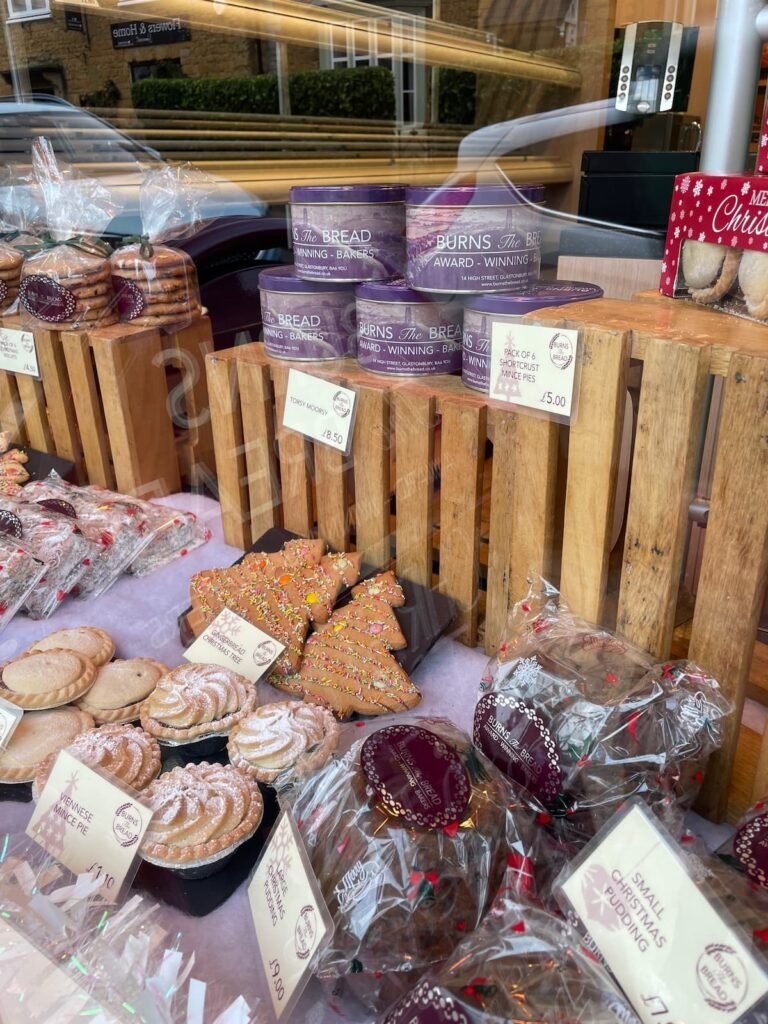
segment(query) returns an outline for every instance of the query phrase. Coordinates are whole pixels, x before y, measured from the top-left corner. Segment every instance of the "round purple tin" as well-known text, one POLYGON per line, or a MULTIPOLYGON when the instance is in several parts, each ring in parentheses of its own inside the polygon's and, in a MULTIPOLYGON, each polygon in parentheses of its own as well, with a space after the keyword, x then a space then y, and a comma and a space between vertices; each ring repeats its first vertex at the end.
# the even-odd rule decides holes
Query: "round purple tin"
POLYGON ((279 358, 298 360, 327 360, 356 355, 356 334, 354 289, 347 285, 304 281, 298 278, 293 266, 276 266, 259 273, 259 282, 265 349, 269 355, 279 358))

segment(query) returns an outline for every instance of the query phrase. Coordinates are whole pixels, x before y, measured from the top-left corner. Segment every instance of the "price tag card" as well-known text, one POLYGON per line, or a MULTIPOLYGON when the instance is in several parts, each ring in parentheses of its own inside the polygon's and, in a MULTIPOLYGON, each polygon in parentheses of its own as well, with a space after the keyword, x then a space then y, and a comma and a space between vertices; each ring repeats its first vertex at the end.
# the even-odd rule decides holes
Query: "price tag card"
POLYGON ((637 802, 616 818, 605 837, 585 854, 560 887, 558 898, 564 897, 578 917, 644 1024, 680 1024, 684 1022, 733 1024, 768 993, 768 976, 740 935, 714 908, 692 878, 672 840, 665 837, 645 806, 637 802))
POLYGON ((268 670, 284 650, 285 646, 231 610, 225 608, 184 653, 185 660, 200 664, 213 664, 233 670, 253 682, 257 682, 268 670))
POLYGON ((0 370, 15 373, 33 376, 39 379, 39 370, 34 337, 32 333, 14 329, 0 328, 0 370))
POLYGON ((13 734, 24 714, 23 710, 10 702, 0 698, 0 750, 3 750, 8 744, 13 734))
POLYGON ((313 440, 327 445, 344 453, 348 453, 351 443, 356 407, 356 392, 333 383, 291 368, 289 372, 283 417, 283 426, 294 430, 313 440))
POLYGON ((512 324, 496 321, 491 324, 490 397, 566 419, 571 418, 578 345, 578 332, 524 324, 512 324))
POLYGON ((137 867, 137 854, 153 812, 121 787, 110 781, 63 750, 59 753, 25 832, 50 855, 75 874, 95 873, 97 880, 102 880, 98 895, 108 902, 116 902, 125 883, 131 881, 137 867))
POLYGON ((289 811, 284 810, 278 820, 248 887, 248 896, 263 966, 276 1019, 290 1019, 290 1014, 312 974, 312 965, 315 955, 332 937, 334 926, 324 902, 293 818, 289 811))

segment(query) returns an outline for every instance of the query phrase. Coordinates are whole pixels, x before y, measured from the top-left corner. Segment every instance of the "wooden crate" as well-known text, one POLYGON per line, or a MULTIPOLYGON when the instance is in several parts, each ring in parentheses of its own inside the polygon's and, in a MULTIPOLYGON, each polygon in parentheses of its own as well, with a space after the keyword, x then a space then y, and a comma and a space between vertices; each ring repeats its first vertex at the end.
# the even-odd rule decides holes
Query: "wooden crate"
MULTIPOLYGON (((9 430, 18 442, 74 461, 78 479, 146 497, 160 496, 178 491, 183 483, 195 487, 214 479, 215 470, 204 361, 213 348, 209 318, 203 316, 179 331, 144 329, 122 324, 85 331, 34 330, 41 379, 0 371, 0 428, 9 430)), ((8 316, 1 321, 4 327, 19 329, 19 322, 8 316)))
MULTIPOLYGON (((227 541, 242 548, 272 524, 323 536, 340 549, 352 543, 377 565, 393 559, 399 574, 429 586, 433 580, 459 604, 458 636, 472 645, 479 639, 483 606, 485 650, 497 647, 511 602, 522 594, 531 571, 555 579, 575 612, 615 627, 631 641, 663 658, 671 653, 692 490, 705 412, 704 394, 711 376, 721 377, 724 397, 701 576, 690 630, 689 655, 716 676, 741 713, 768 569, 768 335, 761 327, 678 304, 602 300, 534 313, 533 322, 581 329, 583 342, 577 413, 570 429, 491 401, 449 376, 403 381, 366 374, 355 362, 300 364, 300 368, 357 389, 359 403, 352 454, 349 458, 281 428, 288 364, 268 359, 258 343, 209 356, 208 372, 220 490, 227 541), (639 378, 639 398, 623 544, 618 553, 614 593, 609 586, 615 499, 628 379, 639 378), (480 549, 487 526, 487 591, 480 595, 480 549), (494 443, 488 488, 486 441, 494 443), (486 524, 483 509, 484 486, 489 495, 486 524), (439 550, 433 546, 434 528, 439 527, 439 550)), ((737 813, 754 794, 768 788, 768 745, 733 726, 722 753, 713 759, 700 807, 714 818, 737 813), (735 797, 728 803, 729 782, 740 739, 735 797)))

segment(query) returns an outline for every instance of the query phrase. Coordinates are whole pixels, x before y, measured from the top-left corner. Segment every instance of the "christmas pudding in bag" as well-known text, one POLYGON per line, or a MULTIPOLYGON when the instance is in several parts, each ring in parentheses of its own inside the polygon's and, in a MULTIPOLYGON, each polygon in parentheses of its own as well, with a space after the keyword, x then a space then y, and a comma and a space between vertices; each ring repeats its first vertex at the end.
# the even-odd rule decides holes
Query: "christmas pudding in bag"
MULTIPOLYGON (((477 926, 500 887, 517 893, 531 890, 532 878, 528 853, 532 814, 518 802, 513 788, 483 755, 475 751, 468 737, 446 720, 421 717, 399 718, 394 726, 365 725, 364 738, 352 743, 346 754, 285 795, 293 801, 293 812, 336 928, 333 938, 318 960, 316 972, 324 980, 344 978, 351 991, 377 1012, 415 985, 424 969, 449 957, 458 943, 477 926)), ((341 747, 359 735, 356 725, 342 729, 341 747)))

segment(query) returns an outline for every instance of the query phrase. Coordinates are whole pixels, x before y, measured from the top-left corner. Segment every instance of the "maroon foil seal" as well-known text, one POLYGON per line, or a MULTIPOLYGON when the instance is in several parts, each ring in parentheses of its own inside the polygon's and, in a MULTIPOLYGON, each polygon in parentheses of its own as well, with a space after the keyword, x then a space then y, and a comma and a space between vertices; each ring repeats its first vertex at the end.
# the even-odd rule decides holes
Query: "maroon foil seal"
POLYGON ((366 740, 361 751, 361 766, 366 779, 382 802, 387 812, 413 826, 430 829, 442 828, 464 820, 467 814, 471 787, 467 772, 459 755, 438 736, 423 728, 406 725, 396 725, 381 729, 366 740))
POLYGON ((22 537, 23 528, 22 523, 19 517, 8 510, 0 509, 0 533, 19 539, 22 537))
POLYGON ((563 779, 559 750, 547 724, 538 712, 514 696, 501 693, 489 693, 482 697, 475 708, 473 741, 501 771, 548 805, 556 800, 561 791, 563 779))
POLYGON ((381 1024, 471 1024, 475 1018, 467 1014, 462 1006, 443 989, 424 980, 391 1009, 381 1024))
POLYGON ((733 852, 736 859, 742 866, 750 879, 762 886, 768 887, 768 813, 762 813, 749 821, 738 830, 735 836, 733 844, 733 852))
POLYGON ((36 502, 40 506, 51 512, 73 518, 77 519, 77 513, 74 507, 68 502, 62 499, 42 499, 36 502))
POLYGON ((6 299, 8 292, 7 282, 0 280, 0 304, 4 303, 6 299))
POLYGON ((122 277, 113 275, 111 279, 114 292, 116 296, 118 309, 121 320, 129 320, 137 318, 144 311, 145 305, 144 295, 135 283, 122 277))
POLYGON ((32 274, 22 278, 19 291, 20 300, 25 309, 39 320, 54 323, 61 323, 74 319, 78 301, 72 293, 52 279, 43 275, 32 274))

